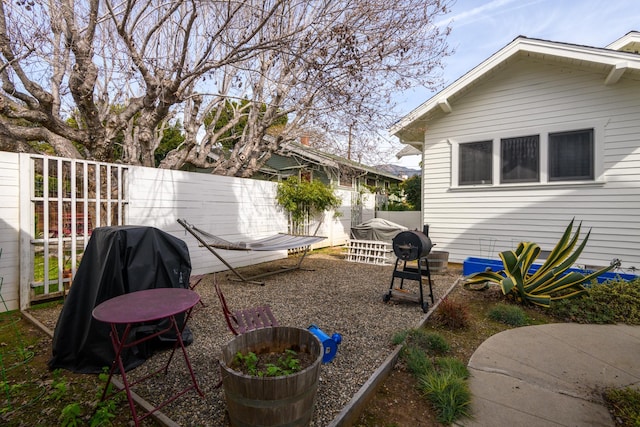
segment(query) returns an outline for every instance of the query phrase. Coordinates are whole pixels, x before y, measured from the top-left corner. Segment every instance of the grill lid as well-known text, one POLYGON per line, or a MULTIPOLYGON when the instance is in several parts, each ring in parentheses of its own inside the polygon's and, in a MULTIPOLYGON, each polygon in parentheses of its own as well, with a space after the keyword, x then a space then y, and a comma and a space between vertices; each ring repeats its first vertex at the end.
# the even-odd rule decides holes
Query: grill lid
POLYGON ((401 259, 406 261, 410 261, 426 257, 432 249, 433 245, 430 238, 425 234, 416 230, 411 231, 402 231, 393 238, 393 249, 396 256, 401 259))

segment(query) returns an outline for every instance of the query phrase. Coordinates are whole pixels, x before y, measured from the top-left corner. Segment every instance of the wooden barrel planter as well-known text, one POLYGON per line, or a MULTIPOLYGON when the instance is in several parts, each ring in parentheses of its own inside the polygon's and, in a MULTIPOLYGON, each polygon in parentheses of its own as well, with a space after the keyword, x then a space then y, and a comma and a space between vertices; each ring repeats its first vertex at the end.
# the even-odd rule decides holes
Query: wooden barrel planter
POLYGON ((306 329, 287 327, 274 327, 255 330, 239 335, 223 347, 220 362, 223 388, 225 393, 228 414, 232 426, 238 427, 251 426, 305 426, 310 423, 313 413, 323 352, 321 343, 315 335, 306 329), (304 369, 291 375, 272 377, 261 377, 248 375, 230 368, 237 351, 246 354, 251 351, 257 354, 276 352, 282 352, 290 348, 298 352, 307 352, 314 357, 312 364, 304 369))
POLYGON ((429 266, 430 272, 434 274, 439 274, 443 273, 447 270, 448 262, 449 252, 443 251, 432 251, 427 255, 427 259, 429 266))

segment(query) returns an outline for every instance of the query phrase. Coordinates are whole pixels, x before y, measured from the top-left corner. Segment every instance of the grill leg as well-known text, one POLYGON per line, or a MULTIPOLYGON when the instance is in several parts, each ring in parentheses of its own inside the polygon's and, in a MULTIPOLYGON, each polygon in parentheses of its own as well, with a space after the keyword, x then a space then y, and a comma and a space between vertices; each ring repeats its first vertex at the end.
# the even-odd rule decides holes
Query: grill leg
POLYGON ((429 264, 427 259, 426 257, 420 260, 421 263, 424 259, 424 263, 426 272, 426 276, 428 280, 429 288, 429 295, 431 302, 431 304, 434 304, 434 299, 432 287, 432 282, 429 264))
MULTIPOLYGON (((418 282, 419 282, 420 305, 422 309, 425 314, 428 310, 428 303, 425 303, 424 300, 423 288, 422 277, 424 274, 422 268, 422 259, 424 258, 420 258, 416 261, 418 262, 419 278, 418 282)), ((427 268, 426 273, 429 274, 428 265, 427 268)))
POLYGON ((413 302, 417 302, 425 313, 428 311, 429 303, 425 302, 422 278, 427 277, 429 284, 429 295, 432 305, 434 301, 430 271, 426 258, 420 258, 417 260, 418 266, 417 268, 411 267, 407 267, 407 260, 402 260, 397 257, 388 293, 383 296, 383 302, 389 302, 394 295, 394 282, 397 277, 401 280, 399 290, 403 288, 404 280, 414 280, 418 282, 419 292, 413 302), (402 271, 398 269, 398 264, 403 261, 402 271))
MULTIPOLYGON (((404 280, 405 278, 403 275, 401 278, 400 285, 400 289, 403 289, 404 284, 404 280)), ((405 260, 403 264, 403 271, 407 271, 407 261, 405 260)))
POLYGON ((391 298, 394 285, 395 277, 396 279, 396 274, 400 260, 401 259, 397 258, 395 264, 394 268, 394 272, 393 272, 389 289, 388 293, 383 296, 383 301, 385 302, 389 302, 391 298))

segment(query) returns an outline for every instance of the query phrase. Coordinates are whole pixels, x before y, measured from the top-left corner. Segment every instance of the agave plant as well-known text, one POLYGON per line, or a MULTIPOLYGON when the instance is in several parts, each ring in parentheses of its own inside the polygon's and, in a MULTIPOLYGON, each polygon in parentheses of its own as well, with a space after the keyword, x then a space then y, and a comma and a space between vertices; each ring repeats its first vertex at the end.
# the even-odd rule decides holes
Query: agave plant
POLYGON ((573 219, 565 230, 563 235, 546 260, 536 272, 530 271, 541 250, 537 243, 527 242, 521 242, 515 251, 506 251, 499 253, 505 269, 498 272, 487 271, 473 274, 466 279, 466 284, 475 284, 487 282, 499 284, 504 295, 513 294, 517 300, 529 302, 540 306, 549 307, 551 301, 579 296, 588 292, 584 285, 606 272, 619 265, 619 261, 597 271, 587 274, 574 271, 566 272, 577 260, 587 243, 590 234, 590 230, 580 245, 576 248, 582 224, 578 225, 576 232, 572 235, 574 221, 573 219))

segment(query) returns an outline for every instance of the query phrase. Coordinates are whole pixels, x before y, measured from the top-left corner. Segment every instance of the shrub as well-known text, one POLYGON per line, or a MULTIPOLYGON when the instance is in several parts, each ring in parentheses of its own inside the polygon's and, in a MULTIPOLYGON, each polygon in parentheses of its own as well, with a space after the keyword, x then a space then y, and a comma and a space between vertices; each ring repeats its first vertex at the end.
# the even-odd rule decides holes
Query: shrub
POLYGON ((428 332, 424 329, 419 328, 402 331, 395 334, 392 339, 392 344, 397 345, 404 342, 406 346, 412 346, 417 347, 428 353, 441 354, 447 353, 450 349, 450 347, 446 340, 440 335, 436 333, 428 332))
POLYGON ((508 325, 517 327, 527 325, 528 323, 528 318, 522 308, 514 305, 506 304, 497 304, 489 311, 488 316, 492 320, 504 323, 508 325))
POLYGON ((616 419, 621 420, 620 425, 629 426, 640 426, 640 391, 639 391, 629 387, 622 389, 612 389, 605 391, 604 398, 616 419))
POLYGON ((613 310, 607 305, 602 304, 587 295, 582 297, 571 300, 553 301, 550 307, 551 313, 554 317, 565 321, 580 323, 603 324, 608 324, 615 323, 613 310))
POLYGON ((409 331, 407 330, 406 330, 395 333, 392 339, 392 343, 394 346, 403 343, 406 339, 409 333, 409 331))
POLYGON ((426 351, 436 354, 446 354, 450 349, 448 342, 440 335, 436 333, 430 333, 423 329, 412 329, 408 335, 408 341, 409 343, 421 348, 426 351))
POLYGON ((593 285, 589 290, 589 294, 581 298, 567 301, 556 301, 551 305, 552 314, 560 319, 581 323, 593 323, 600 324, 613 323, 640 324, 640 279, 629 281, 619 279, 593 285))
POLYGON ((438 421, 449 424, 461 417, 469 416, 469 410, 471 399, 471 394, 467 384, 463 379, 456 376, 450 372, 431 372, 421 376, 419 380, 420 388, 423 393, 436 409, 438 421))
POLYGON ((434 315, 435 320, 445 327, 452 329, 466 329, 469 325, 469 309, 467 305, 463 303, 457 302, 445 297, 440 303, 434 315))
POLYGON ((631 324, 640 324, 640 278, 630 281, 626 281, 620 279, 593 286, 590 290, 589 295, 595 302, 608 307, 612 310, 615 322, 631 324))
POLYGON ((433 369, 433 365, 431 361, 425 352, 421 349, 417 347, 413 346, 407 346, 403 348, 402 355, 403 359, 407 365, 407 367, 412 374, 417 377, 433 369))
POLYGON ((464 363, 454 358, 448 357, 439 357, 435 359, 435 366, 428 353, 443 353, 449 351, 449 345, 440 334, 430 333, 423 329, 413 329, 397 334, 393 337, 398 343, 405 342, 401 355, 409 370, 418 380, 418 385, 424 396, 434 406, 438 421, 445 423, 450 423, 463 416, 468 416, 471 397, 466 380, 470 375, 464 363))
POLYGON ((458 359, 451 357, 442 357, 436 359, 437 370, 441 372, 449 372, 458 378, 467 379, 469 378, 469 372, 467 366, 463 362, 458 359))
POLYGON ((341 205, 342 201, 334 192, 333 188, 324 184, 320 181, 316 180, 310 181, 302 180, 292 176, 279 183, 277 187, 276 201, 290 216, 290 224, 291 232, 300 234, 304 233, 304 224, 317 214, 332 209, 336 209, 341 205))

